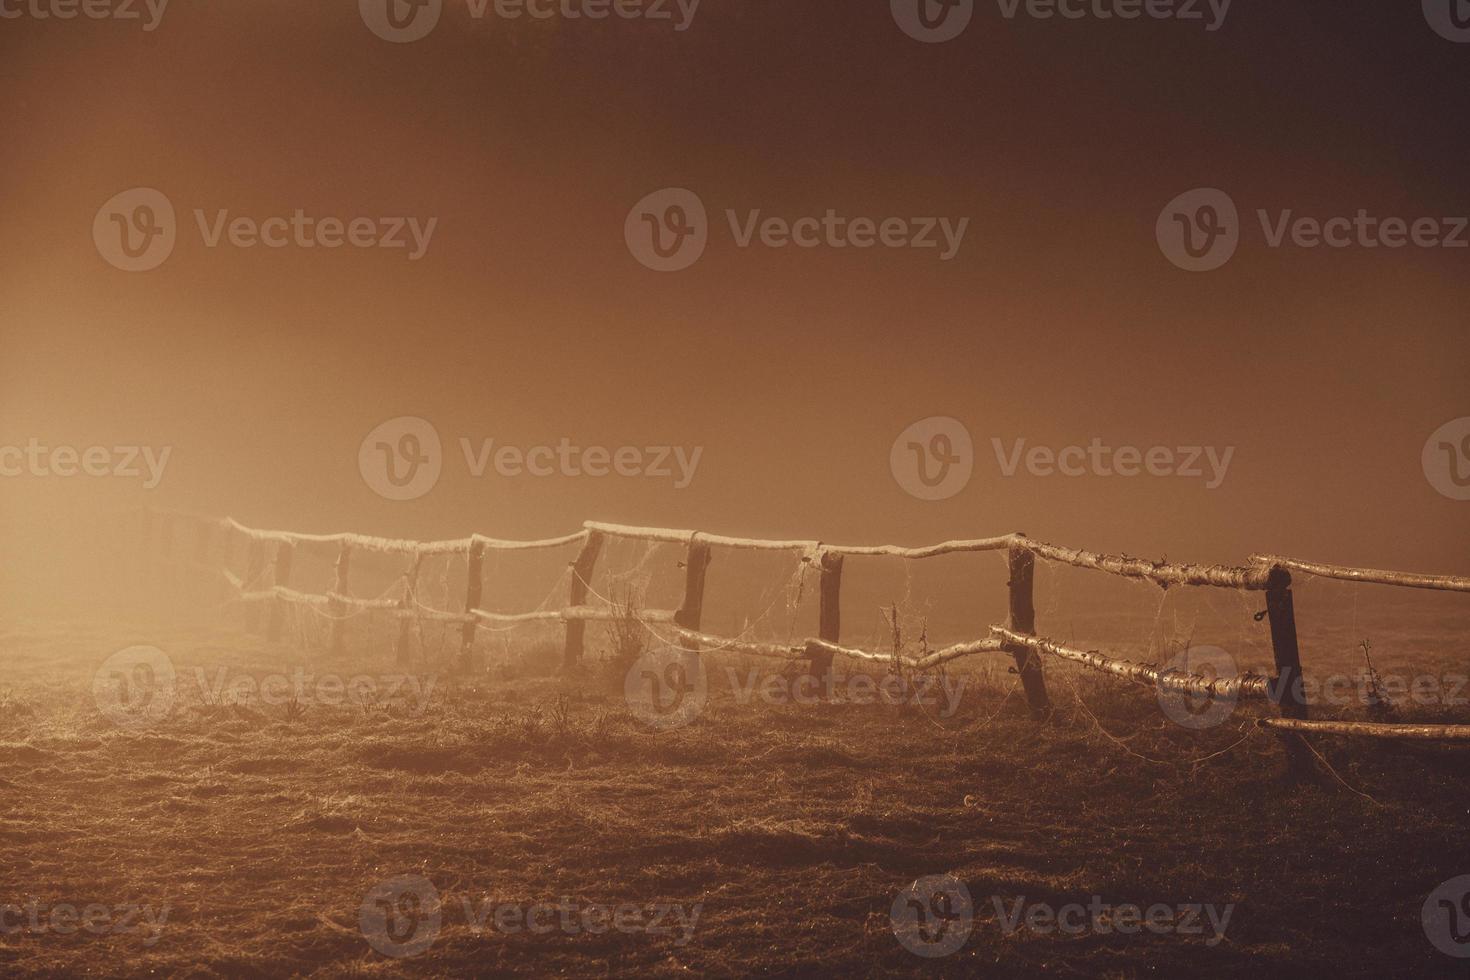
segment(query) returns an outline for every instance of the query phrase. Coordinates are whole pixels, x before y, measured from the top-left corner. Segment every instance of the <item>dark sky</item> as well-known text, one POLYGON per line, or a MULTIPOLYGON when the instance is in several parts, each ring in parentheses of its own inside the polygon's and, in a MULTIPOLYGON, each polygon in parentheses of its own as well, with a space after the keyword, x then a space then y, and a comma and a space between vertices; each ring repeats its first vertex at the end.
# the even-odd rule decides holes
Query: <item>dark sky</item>
POLYGON ((1417 3, 1235 0, 1218 31, 1186 20, 1007 19, 990 0, 955 41, 920 44, 898 29, 887 0, 704 0, 684 32, 667 21, 470 18, 465 0, 448 0, 437 29, 417 42, 393 45, 369 32, 354 1, 175 0, 152 32, 135 21, 0 19, 4 301, 0 308, 0 444, 173 446, 164 482, 23 476, 0 480, 0 535, 32 564, 3 563, 7 592, 52 589, 81 527, 118 509, 152 502, 301 530, 352 529, 403 536, 560 534, 588 518, 855 542, 914 542, 1014 531, 1095 549, 1228 562, 1265 550, 1333 561, 1464 572, 1470 505, 1435 491, 1420 462, 1430 432, 1469 413, 1466 248, 1268 248, 1254 212, 1447 218, 1466 215, 1470 46, 1437 36, 1417 3), (686 490, 652 479, 468 476, 459 437, 510 443, 703 447, 697 478, 686 490), (963 246, 950 262, 925 249, 737 248, 724 210, 779 216, 968 218, 963 246), (206 248, 193 210, 263 219, 278 215, 437 217, 429 250, 206 248), (1183 478, 1001 475, 991 439, 1032 444, 1235 447, 1221 487, 1183 478), (396 415, 430 419, 445 442, 444 474, 431 493, 409 503, 380 499, 358 474, 358 443, 396 415), (638 199, 667 186, 692 189, 710 210, 710 245, 691 269, 662 274, 640 266, 624 243, 624 219, 638 199), (916 500, 889 473, 889 448, 906 425, 932 415, 961 419, 977 446, 971 483, 946 501, 916 500), (1161 253, 1154 225, 1167 201, 1200 186, 1223 189, 1240 209, 1242 239, 1235 257, 1214 272, 1182 272, 1161 253), (100 257, 91 229, 103 202, 136 186, 159 189, 178 211, 178 243, 167 261, 149 273, 122 272, 100 257))

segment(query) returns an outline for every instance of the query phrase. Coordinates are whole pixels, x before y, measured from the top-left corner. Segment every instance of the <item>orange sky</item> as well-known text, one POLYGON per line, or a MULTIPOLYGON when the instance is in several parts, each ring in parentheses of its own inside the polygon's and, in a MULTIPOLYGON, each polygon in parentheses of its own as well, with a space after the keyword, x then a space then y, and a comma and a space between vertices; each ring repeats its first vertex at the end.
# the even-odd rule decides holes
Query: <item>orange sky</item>
POLYGON ((897 30, 885 3, 706 0, 686 32, 646 21, 476 21, 453 1, 430 37, 393 45, 370 34, 353 3, 222 2, 169 8, 155 31, 116 21, 0 21, 4 302, 0 309, 0 444, 172 446, 164 481, 23 476, 0 479, 0 583, 10 603, 65 588, 79 527, 115 509, 147 503, 232 515, 261 525, 430 537, 476 530, 508 538, 566 532, 588 517, 755 534, 910 543, 1015 530, 1094 549, 1234 562, 1259 549, 1335 561, 1466 572, 1470 505, 1438 494, 1421 468, 1421 446, 1439 425, 1467 414, 1466 249, 1267 248, 1253 214, 1466 216, 1464 83, 1470 49, 1429 32, 1419 11, 1237 4, 1219 32, 1172 23, 1009 22, 983 3, 966 35, 943 45, 918 44, 897 30), (460 437, 509 443, 702 447, 698 476, 685 490, 648 478, 471 478, 458 455, 460 437), (738 248, 723 213, 968 218, 964 245, 950 262, 925 249, 738 248), (386 249, 207 248, 191 213, 240 215, 411 216, 438 221, 422 259, 386 249), (1002 476, 991 439, 1032 444, 1235 447, 1228 478, 1213 491, 1191 479, 1002 476), (430 419, 446 443, 445 473, 431 493, 410 503, 380 499, 357 472, 358 444, 381 421, 406 414, 430 419), (1161 255, 1153 230, 1163 204, 1190 187, 1225 188, 1245 218, 1240 251, 1216 272, 1183 273, 1161 255), (889 447, 906 425, 935 414, 963 420, 978 449, 971 483, 947 501, 915 500, 889 474, 889 447), (632 204, 665 186, 695 190, 714 225, 705 256, 684 272, 653 273, 632 257, 622 234, 632 204), (133 186, 160 189, 180 213, 176 251, 154 272, 123 273, 101 258, 90 233, 102 203, 133 186))

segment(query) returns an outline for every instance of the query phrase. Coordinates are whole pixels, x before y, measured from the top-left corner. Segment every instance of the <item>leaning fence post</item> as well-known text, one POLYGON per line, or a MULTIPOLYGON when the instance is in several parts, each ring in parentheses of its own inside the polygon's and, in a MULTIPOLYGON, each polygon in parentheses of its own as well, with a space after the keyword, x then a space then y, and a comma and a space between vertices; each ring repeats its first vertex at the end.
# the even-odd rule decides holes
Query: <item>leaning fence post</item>
MULTIPOLYGON (((1012 543, 1008 550, 1009 585, 1009 627, 1013 632, 1035 636, 1034 580, 1035 554, 1023 543, 1012 543)), ((1012 646, 1009 651, 1013 654, 1032 718, 1037 721, 1044 720, 1051 710, 1041 662, 1039 654, 1025 647, 1012 646)))
POLYGON ((399 628, 396 646, 396 659, 399 664, 409 663, 411 648, 411 623, 413 608, 416 602, 417 582, 423 558, 422 552, 415 550, 413 559, 404 575, 404 588, 399 604, 399 628))
MULTIPOLYGON (((290 541, 283 540, 278 545, 275 557, 273 587, 278 588, 289 587, 292 568, 294 546, 290 541)), ((268 634, 267 638, 271 641, 278 641, 281 637, 287 600, 278 594, 272 602, 268 634)))
POLYGON ((333 616, 330 632, 330 650, 335 656, 345 652, 346 641, 345 637, 347 621, 347 605, 344 599, 349 593, 349 581, 351 554, 351 546, 345 540, 340 546, 339 552, 335 565, 335 579, 333 587, 334 598, 330 599, 329 608, 333 616))
MULTIPOLYGON (((1308 718, 1308 708, 1305 701, 1290 572, 1278 566, 1271 571, 1266 590, 1267 611, 1277 675, 1273 682, 1276 702, 1283 718, 1304 720, 1308 718)), ((1284 731, 1280 736, 1288 758, 1289 776, 1294 779, 1312 779, 1315 775, 1309 748, 1301 735, 1284 731)))
MULTIPOLYGON (((822 550, 819 560, 819 639, 834 644, 839 643, 841 626, 840 597, 844 555, 822 550)), ((829 650, 814 649, 809 652, 809 670, 825 689, 832 675, 834 654, 829 650)))
MULTIPOLYGON (((588 531, 587 537, 580 552, 573 563, 568 605, 573 608, 583 605, 586 601, 595 565, 603 543, 602 533, 595 531, 588 531)), ((566 626, 564 657, 564 668, 569 671, 576 667, 583 655, 586 621, 578 619, 567 619, 566 626)))
MULTIPOLYGON (((697 532, 691 537, 686 556, 686 579, 684 596, 679 610, 675 613, 674 620, 677 625, 691 631, 697 632, 701 629, 703 600, 707 568, 712 558, 710 545, 699 541, 697 532)), ((697 653, 700 647, 697 641, 681 639, 680 648, 697 653)))
MULTIPOLYGON (((252 538, 248 550, 246 576, 242 586, 242 593, 259 591, 260 583, 264 570, 264 542, 258 538, 252 538)), ((248 632, 259 633, 260 605, 254 601, 245 601, 245 627, 248 632)))
POLYGON ((465 605, 465 621, 462 627, 461 638, 460 669, 467 672, 472 668, 473 647, 478 630, 478 625, 473 612, 480 607, 482 601, 483 585, 483 566, 484 542, 474 538, 469 548, 467 562, 467 579, 465 605))

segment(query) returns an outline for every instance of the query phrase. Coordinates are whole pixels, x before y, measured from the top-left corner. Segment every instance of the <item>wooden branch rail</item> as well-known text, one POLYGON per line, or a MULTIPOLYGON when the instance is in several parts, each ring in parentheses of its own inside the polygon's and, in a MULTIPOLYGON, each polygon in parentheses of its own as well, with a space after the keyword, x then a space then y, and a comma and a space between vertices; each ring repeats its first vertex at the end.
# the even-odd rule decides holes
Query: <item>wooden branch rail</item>
MULTIPOLYGON (((835 655, 872 663, 894 664, 894 654, 842 646, 840 596, 844 558, 864 556, 918 559, 958 553, 1006 551, 1010 575, 1010 614, 1007 626, 991 626, 988 637, 897 661, 902 668, 924 670, 971 655, 1005 652, 1014 656, 1032 714, 1040 720, 1051 711, 1041 662, 1044 656, 1060 658, 1134 682, 1198 696, 1272 699, 1273 691, 1283 717, 1260 722, 1281 735, 1295 771, 1307 763, 1302 734, 1320 733, 1470 741, 1470 726, 1309 721, 1299 687, 1301 670, 1291 586, 1292 571, 1340 580, 1470 593, 1470 578, 1351 568, 1270 556, 1253 556, 1249 567, 1169 563, 1061 547, 1033 540, 1022 534, 948 541, 926 547, 830 545, 817 540, 770 540, 588 521, 576 534, 528 541, 502 540, 477 534, 449 541, 423 542, 346 533, 317 535, 248 528, 234 520, 188 516, 201 524, 194 566, 208 554, 212 531, 222 528, 249 541, 245 579, 224 568, 218 570, 246 610, 247 629, 258 629, 260 604, 269 604, 271 638, 279 637, 285 606, 297 604, 330 610, 333 648, 340 650, 348 611, 383 611, 400 621, 398 652, 404 656, 412 618, 461 624, 461 664, 468 666, 477 629, 545 621, 565 623, 564 665, 574 668, 583 654, 586 623, 619 621, 627 611, 586 604, 596 563, 608 537, 684 545, 685 589, 679 610, 641 610, 638 617, 658 639, 673 639, 692 651, 730 651, 786 660, 809 660, 814 674, 830 673, 835 655), (1277 676, 1273 679, 1249 673, 1230 678, 1211 678, 1076 649, 1035 635, 1034 567, 1036 559, 1157 583, 1265 591, 1277 676), (713 547, 743 550, 794 552, 819 571, 819 636, 795 642, 771 643, 702 632, 705 587, 713 547), (522 613, 495 613, 481 608, 484 552, 548 549, 581 544, 573 561, 566 607, 522 613), (468 578, 463 613, 427 609, 418 602, 417 577, 425 557, 462 553, 467 557, 468 578), (347 594, 351 552, 356 549, 409 556, 400 596, 361 600, 347 594), (301 545, 335 545, 339 548, 333 590, 324 594, 305 593, 289 587, 293 553, 301 545), (273 546, 273 582, 264 588, 266 545, 273 546)), ((156 550, 167 560, 171 547, 173 511, 160 520, 146 510, 141 523, 145 559, 156 550)), ((229 533, 224 536, 224 554, 229 555, 229 533)))
POLYGON ((1176 692, 1204 697, 1241 698, 1270 698, 1270 680, 1264 676, 1247 673, 1231 678, 1207 678, 1201 675, 1109 657, 1098 652, 1074 649, 1047 639, 1020 633, 1001 626, 991 626, 991 633, 1004 643, 1067 660, 1138 683, 1176 692))
POLYGON ((1458 576, 1421 574, 1349 567, 1304 561, 1274 556, 1252 556, 1250 561, 1263 565, 1278 567, 1315 576, 1368 584, 1378 584, 1409 588, 1447 591, 1470 592, 1470 578, 1458 576))
POLYGON ((1470 741, 1470 725, 1446 725, 1379 723, 1278 718, 1262 718, 1257 721, 1258 726, 1278 731, 1306 734, 1326 734, 1400 740, 1452 741, 1470 741))

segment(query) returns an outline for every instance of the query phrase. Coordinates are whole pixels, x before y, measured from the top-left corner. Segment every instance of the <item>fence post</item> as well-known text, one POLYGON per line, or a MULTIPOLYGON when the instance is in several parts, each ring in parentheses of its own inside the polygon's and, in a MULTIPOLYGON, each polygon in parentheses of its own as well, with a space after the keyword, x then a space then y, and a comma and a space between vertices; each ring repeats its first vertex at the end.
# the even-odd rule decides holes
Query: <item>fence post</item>
MULTIPOLYGON (((292 568, 294 547, 290 541, 283 541, 278 544, 275 557, 273 586, 278 587, 289 587, 292 568)), ((278 595, 272 602, 267 640, 278 641, 281 637, 287 601, 278 595)))
MULTIPOLYGON (((331 599, 329 608, 333 616, 330 631, 330 650, 332 654, 339 655, 345 653, 345 642, 347 606, 343 599, 331 599)), ((335 566, 335 577, 333 591, 336 595, 346 597, 349 593, 349 583, 351 552, 351 546, 345 541, 341 544, 335 566)))
MULTIPOLYGON (((586 602, 590 582, 603 542, 602 533, 590 530, 583 546, 572 566, 572 573, 568 603, 570 607, 578 607, 586 602)), ((583 655, 586 621, 569 618, 566 623, 564 658, 564 669, 570 671, 576 667, 583 655)))
POLYGON ((472 668, 473 648, 478 630, 478 623, 473 617, 473 610, 479 608, 482 601, 483 585, 483 565, 484 543, 477 539, 472 541, 468 552, 465 609, 466 620, 462 627, 461 636, 460 669, 468 673, 472 668))
POLYGON ((415 551, 413 559, 404 576, 404 589, 399 605, 399 628, 395 653, 397 662, 401 665, 409 663, 411 650, 411 613, 416 602, 417 582, 423 558, 422 552, 415 551))
MULTIPOLYGON (((1308 708, 1305 702, 1290 572, 1278 566, 1272 569, 1266 591, 1267 612, 1277 676, 1273 682, 1277 704, 1283 718, 1304 720, 1308 718, 1308 708)), ((1316 777, 1310 751, 1301 734, 1283 731, 1280 736, 1288 759, 1288 776, 1295 780, 1311 780, 1316 777)))
MULTIPOLYGON (((839 643, 841 626, 840 597, 844 555, 822 551, 819 560, 819 638, 833 644, 839 643)), ((811 674, 818 679, 820 688, 827 689, 833 666, 833 652, 824 650, 812 650, 809 657, 811 674)))
MULTIPOLYGON (((676 624, 686 629, 698 632, 701 628, 703 600, 707 568, 712 558, 710 545, 699 541, 697 533, 691 537, 686 556, 686 578, 684 595, 680 608, 675 614, 674 620, 676 624)), ((699 652, 699 642, 681 639, 680 648, 692 652, 699 652)))
MULTIPOLYGON (((246 574, 241 590, 246 593, 259 590, 264 568, 264 542, 258 538, 252 538, 249 544, 246 574)), ((248 600, 245 604, 245 627, 248 632, 259 633, 260 603, 248 600)))
MULTIPOLYGON (((1009 585, 1009 628, 1014 632, 1035 636, 1034 582, 1035 554, 1023 544, 1012 544, 1008 550, 1009 585)), ((1045 720, 1051 710, 1040 657, 1036 652, 1024 647, 1012 647, 1009 652, 1013 655, 1032 718, 1037 721, 1045 720)))

